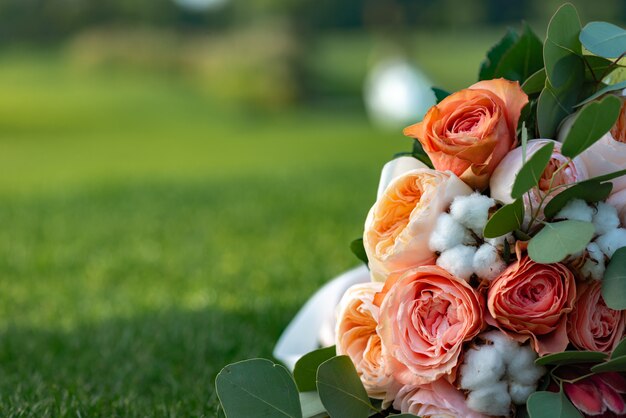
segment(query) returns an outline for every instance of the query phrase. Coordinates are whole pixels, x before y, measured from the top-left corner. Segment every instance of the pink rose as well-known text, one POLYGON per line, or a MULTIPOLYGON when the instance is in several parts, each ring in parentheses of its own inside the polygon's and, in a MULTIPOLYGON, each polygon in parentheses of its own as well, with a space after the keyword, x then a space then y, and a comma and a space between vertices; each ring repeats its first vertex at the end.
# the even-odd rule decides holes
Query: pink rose
POLYGON ((384 281, 390 273, 402 271, 422 265, 434 264, 437 255, 429 249, 429 239, 439 215, 447 210, 454 197, 471 194, 472 190, 456 176, 449 172, 444 173, 426 168, 412 170, 403 174, 393 180, 369 212, 365 225, 364 236, 364 246, 369 259, 369 264, 374 281, 384 281))
POLYGON ((626 225, 626 188, 617 192, 613 192, 607 201, 607 203, 613 206, 617 209, 620 220, 622 225, 626 225))
POLYGON ((598 351, 609 353, 617 346, 624 334, 625 324, 624 312, 611 309, 606 306, 601 294, 601 282, 594 281, 580 284, 577 290, 578 296, 573 311, 569 314, 568 325, 568 336, 572 344, 581 350, 598 351))
POLYGON ((576 295, 575 279, 573 273, 561 263, 549 264, 538 264, 525 255, 520 261, 511 265, 497 278, 491 283, 488 294, 487 305, 490 316, 486 317, 489 324, 495 326, 519 342, 524 342, 530 339, 536 351, 541 355, 558 352, 565 350, 568 344, 566 324, 568 314, 573 308, 576 295))
POLYGON ((414 385, 429 383, 443 377, 453 380, 463 343, 471 339, 479 333, 483 324, 481 297, 469 284, 437 266, 423 266, 405 272, 390 288, 382 301, 378 331, 386 354, 390 357, 394 368, 394 376, 400 383, 414 385))
POLYGON ((467 407, 465 397, 463 393, 456 389, 447 381, 441 379, 431 383, 419 386, 404 386, 397 395, 393 404, 394 409, 401 411, 401 413, 408 413, 427 418, 431 417, 452 418, 486 418, 486 416, 471 410, 467 407))
POLYGON ((383 283, 370 282, 352 286, 345 293, 338 306, 338 315, 336 329, 336 347, 337 355, 348 355, 351 359, 369 396, 376 399, 386 399, 390 402, 395 394, 394 383, 391 370, 382 354, 381 340, 376 331, 378 323, 379 307, 373 304, 374 295, 382 289, 383 283))

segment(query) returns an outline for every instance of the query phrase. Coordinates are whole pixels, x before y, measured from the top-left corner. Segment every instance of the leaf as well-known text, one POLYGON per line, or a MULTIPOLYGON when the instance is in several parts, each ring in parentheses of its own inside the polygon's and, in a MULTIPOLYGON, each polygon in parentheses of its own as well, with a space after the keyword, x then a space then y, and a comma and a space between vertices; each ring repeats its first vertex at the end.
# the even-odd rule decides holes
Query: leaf
POLYGON ((328 412, 331 418, 363 418, 368 417, 369 411, 373 408, 354 366, 349 357, 345 356, 338 356, 330 359, 320 365, 317 372, 317 386, 319 395, 324 406, 328 412))
POLYGON ((626 175, 626 169, 622 170, 621 170, 592 178, 586 181, 593 181, 602 182, 609 181, 622 176, 626 175))
POLYGON ((582 44, 586 49, 596 55, 606 58, 615 58, 620 56, 626 52, 626 31, 618 26, 605 22, 589 22, 582 30, 579 37, 582 44))
POLYGON ((612 70, 619 68, 619 65, 614 65, 612 61, 605 58, 593 55, 583 55, 583 59, 586 61, 587 65, 585 65, 585 80, 596 82, 605 77, 612 72, 612 70))
POLYGON ((611 182, 603 183, 593 180, 589 180, 577 184, 564 190, 552 198, 544 208, 544 215, 549 219, 553 218, 567 203, 573 199, 580 199, 584 200, 588 203, 593 203, 605 200, 611 193, 613 186, 611 182))
POLYGON ((555 392, 539 391, 530 395, 527 402, 528 411, 531 418, 584 418, 580 411, 569 401, 563 392, 555 392))
POLYGON ((530 95, 540 93, 543 88, 544 88, 546 79, 546 73, 544 68, 540 69, 526 79, 522 85, 522 88, 527 95, 530 95))
POLYGON ((335 345, 330 347, 323 348, 307 353, 296 362, 293 374, 296 383, 300 392, 317 391, 316 380, 317 370, 320 364, 333 357, 336 355, 335 345))
POLYGON ((626 247, 621 247, 613 255, 606 269, 602 282, 602 295, 605 302, 608 307, 615 310, 622 310, 626 309, 626 247))
POLYGON ((302 408, 302 412, 303 418, 320 418, 328 416, 319 396, 316 391, 308 391, 306 392, 301 392, 299 395, 300 401, 302 408))
POLYGON ((435 95, 437 103, 439 103, 444 99, 450 95, 451 93, 447 91, 437 87, 431 87, 431 89, 435 95))
POLYGON ((621 100, 614 96, 609 95, 599 101, 595 101, 588 103, 575 114, 573 123, 563 142, 561 153, 569 158, 573 158, 579 155, 593 144, 611 129, 619 117, 620 111, 622 105, 621 100))
POLYGON ((525 23, 522 34, 508 50, 503 54, 496 67, 492 78, 498 78, 502 77, 509 80, 523 82, 530 76, 539 70, 543 67, 543 46, 541 41, 535 34, 527 24, 525 23))
POLYGON ((611 354, 611 359, 612 359, 626 355, 626 338, 623 338, 618 345, 613 351, 611 354))
POLYGON ((434 168, 433 164, 429 157, 424 150, 422 145, 421 144, 418 140, 414 140, 413 143, 413 150, 411 154, 412 156, 428 166, 428 167, 433 168, 434 168))
POLYGON ((552 365, 560 365, 592 363, 599 363, 604 361, 607 357, 605 353, 590 351, 563 351, 565 352, 556 353, 544 356, 536 359, 534 364, 543 366, 552 365))
POLYGON ((517 33, 511 29, 508 29, 506 34, 487 52, 486 59, 482 62, 479 74, 479 80, 484 80, 493 79, 495 70, 502 57, 513 45, 519 37, 517 33))
POLYGON ((356 257, 367 265, 368 263, 368 259, 364 246, 363 242, 363 238, 357 238, 350 243, 350 248, 352 252, 356 257))
POLYGON ((540 178, 549 162, 554 149, 554 142, 549 142, 532 155, 522 167, 516 177, 511 193, 511 197, 514 199, 518 199, 539 183, 540 178))
POLYGON ((554 223, 546 223, 543 229, 536 234, 529 242, 528 249, 528 253, 531 259, 538 263, 547 264, 560 262, 568 256, 584 250, 593 237, 595 229, 592 223, 575 220, 567 220, 554 223))
POLYGON ((576 105, 575 107, 581 106, 586 104, 605 94, 613 91, 620 90, 626 88, 626 81, 623 81, 612 85, 608 85, 603 88, 599 90, 589 97, 576 105))
POLYGON ((524 216, 524 205, 522 200, 519 199, 512 203, 504 206, 499 209, 491 216, 486 225, 483 232, 485 238, 495 238, 506 234, 519 228, 522 224, 524 216))
POLYGON ((580 20, 576 9, 572 4, 566 3, 559 8, 549 22, 543 51, 544 61, 547 77, 551 85, 557 88, 564 87, 568 82, 571 76, 570 67, 575 66, 577 62, 582 63, 581 57, 582 51, 579 35, 581 29, 580 20))
POLYGON ((557 129, 563 119, 573 112, 573 107, 579 100, 578 93, 582 85, 583 67, 576 68, 572 67, 572 77, 568 85, 560 89, 554 88, 546 78, 546 84, 539 97, 537 105, 537 126, 541 137, 546 138, 551 138, 555 137, 557 129))
POLYGON ((522 162, 526 164, 527 152, 528 136, 528 131, 525 122, 522 124, 521 131, 521 140, 522 158, 522 162))
POLYGON ((595 366, 591 368, 591 371, 596 373, 607 372, 626 372, 626 355, 624 356, 620 356, 612 359, 604 363, 595 366))
POLYGON ((296 385, 290 374, 285 367, 264 359, 252 359, 225 366, 216 377, 216 390, 225 413, 228 418, 242 418, 256 416, 302 418, 301 408, 296 385))

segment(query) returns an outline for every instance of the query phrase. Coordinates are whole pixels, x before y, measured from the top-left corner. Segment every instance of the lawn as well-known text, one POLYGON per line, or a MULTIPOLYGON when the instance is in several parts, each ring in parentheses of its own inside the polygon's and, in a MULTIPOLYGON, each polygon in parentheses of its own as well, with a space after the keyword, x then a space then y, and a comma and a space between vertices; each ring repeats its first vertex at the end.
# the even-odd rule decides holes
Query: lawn
MULTIPOLYGON (((170 76, 127 72, 83 73, 67 65, 57 53, 1 53, 0 59, 0 264, 0 417, 153 417, 215 416, 217 402, 212 385, 216 374, 225 363, 249 357, 270 356, 274 341, 299 307, 324 281, 357 263, 346 246, 360 234, 365 214, 373 201, 379 169, 395 152, 409 149, 411 143, 398 133, 381 133, 369 126, 360 108, 300 109, 266 114, 245 112, 216 103, 195 91, 194 86, 170 76)), ((474 79, 475 66, 450 79, 455 88, 474 79)), ((430 57, 446 59, 435 42, 430 57)))

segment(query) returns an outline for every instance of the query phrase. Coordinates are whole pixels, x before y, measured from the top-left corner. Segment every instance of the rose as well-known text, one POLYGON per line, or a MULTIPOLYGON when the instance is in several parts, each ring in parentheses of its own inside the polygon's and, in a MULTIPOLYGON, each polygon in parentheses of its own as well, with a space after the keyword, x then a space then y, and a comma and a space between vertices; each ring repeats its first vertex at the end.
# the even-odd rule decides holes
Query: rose
POLYGON ((431 383, 419 386, 404 386, 397 395, 393 404, 394 409, 401 411, 401 413, 408 413, 423 417, 452 418, 464 417, 465 418, 486 418, 485 416, 472 410, 467 407, 465 397, 463 393, 454 388, 451 384, 441 379, 431 383))
POLYGON ((577 291, 578 295, 573 311, 569 314, 568 325, 568 336, 572 344, 581 350, 598 351, 609 353, 616 347, 624 334, 625 320, 623 311, 614 310, 607 307, 601 294, 601 282, 594 281, 580 284, 577 291))
POLYGON ((616 208, 622 225, 626 225, 626 188, 616 193, 612 193, 607 202, 608 203, 616 208))
POLYGON ((425 151, 433 162, 435 168, 441 171, 450 170, 473 188, 484 190, 488 185, 491 174, 502 159, 517 143, 516 130, 521 111, 528 101, 528 97, 520 87, 519 83, 502 79, 482 81, 447 97, 429 110, 422 121, 405 129, 404 134, 419 140, 425 151))
POLYGON ((410 171, 394 179, 389 185, 370 211, 366 220, 363 240, 373 278, 377 281, 384 281, 390 273, 402 271, 422 265, 434 264, 436 256, 429 248, 428 242, 438 216, 447 209, 456 196, 472 194, 472 190, 451 172, 444 173, 425 168, 410 171))
MULTIPOLYGON (((585 166, 580 158, 574 158, 571 164, 568 163, 569 159, 561 154, 561 143, 547 139, 538 139, 527 142, 526 161, 544 146, 551 142, 555 145, 551 158, 541 177, 537 187, 531 189, 530 193, 523 196, 527 216, 531 213, 531 207, 536 211, 540 203, 545 197, 544 204, 565 188, 562 187, 547 196, 550 187, 558 187, 588 179, 588 174, 585 166)), ((515 200, 510 195, 517 175, 524 164, 522 148, 520 147, 507 154, 495 170, 490 181, 490 191, 491 197, 507 205, 515 200)))
POLYGON ((479 333, 483 324, 482 297, 465 281, 454 276, 438 266, 423 266, 408 271, 401 275, 386 294, 381 305, 378 330, 386 355, 390 357, 395 379, 403 384, 423 384, 432 382, 442 377, 453 379, 463 343, 471 339, 479 333))
POLYGON ((379 307, 373 304, 374 295, 382 289, 383 283, 371 282, 354 285, 347 290, 339 303, 336 330, 336 349, 337 355, 349 355, 370 398, 385 399, 390 402, 397 391, 393 389, 394 382, 390 368, 382 354, 382 347, 380 338, 376 330, 378 323, 379 307))
POLYGON ((541 355, 564 351, 568 344, 566 325, 567 315, 573 308, 576 292, 574 275, 569 269, 560 263, 550 264, 538 264, 525 255, 521 260, 511 265, 497 278, 491 284, 488 292, 487 305, 490 316, 487 317, 487 322, 491 325, 495 326, 519 342, 523 342, 530 339, 536 351, 541 355))

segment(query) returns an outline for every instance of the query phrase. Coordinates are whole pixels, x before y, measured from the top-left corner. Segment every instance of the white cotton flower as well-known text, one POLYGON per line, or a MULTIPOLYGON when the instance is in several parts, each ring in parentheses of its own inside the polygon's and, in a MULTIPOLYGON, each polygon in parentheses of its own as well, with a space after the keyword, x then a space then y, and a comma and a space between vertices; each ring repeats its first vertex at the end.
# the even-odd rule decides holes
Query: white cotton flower
POLYGON ((505 364, 501 355, 493 346, 488 345, 484 345, 468 350, 465 355, 464 362, 460 369, 460 387, 467 390, 473 390, 490 385, 494 382, 500 380, 505 372, 505 364))
POLYGON ((508 233, 510 234, 503 235, 499 237, 493 238, 485 238, 485 243, 487 243, 498 249, 499 252, 503 252, 504 248, 505 240, 509 245, 510 250, 514 247, 514 243, 515 239, 512 233, 508 233))
POLYGON ((507 374, 511 382, 517 383, 523 385, 536 385, 538 381, 545 373, 545 368, 534 363, 538 356, 530 346, 520 346, 516 356, 511 359, 507 366, 507 374))
POLYGON ((597 235, 603 235, 615 229, 619 228, 620 222, 616 208, 608 204, 603 202, 599 202, 592 220, 597 235))
POLYGON ((467 397, 467 406, 474 411, 493 416, 509 416, 511 400, 506 382, 499 381, 492 384, 470 392, 467 397))
POLYGON ((491 281, 500 275, 506 268, 506 264, 501 258, 497 249, 489 244, 483 244, 475 253, 473 261, 473 269, 479 278, 491 281))
POLYGON ((566 204, 557 214, 555 218, 559 219, 563 219, 576 220, 587 222, 591 222, 594 214, 593 208, 588 205, 584 200, 580 199, 573 199, 566 204))
POLYGON ((590 278, 596 280, 601 280, 603 277, 606 269, 605 260, 605 255, 600 248, 597 243, 591 241, 586 248, 587 253, 588 257, 580 271, 581 275, 585 278, 590 278))
POLYGON ((473 261, 476 250, 476 247, 464 245, 459 245, 451 249, 444 251, 437 260, 436 264, 446 270, 453 275, 466 281, 468 281, 474 272, 473 265, 473 261))
POLYGON ((454 199, 450 208, 450 212, 453 218, 468 228, 481 237, 483 236, 483 230, 488 221, 489 209, 495 206, 495 200, 479 193, 474 193, 468 196, 459 196, 454 199))
POLYGON ((522 405, 526 403, 530 395, 536 391, 536 385, 522 385, 518 383, 513 383, 509 385, 509 393, 513 402, 517 405, 522 405))
POLYGON ((451 217, 451 215, 447 213, 442 213, 437 219, 435 227, 430 237, 429 244, 430 250, 436 252, 443 252, 462 244, 473 244, 475 241, 470 232, 462 225, 451 217))
POLYGON ((614 229, 596 239, 596 242, 603 253, 609 257, 612 257, 615 251, 620 248, 626 246, 626 229, 618 228, 619 229, 614 229))
POLYGON ((517 342, 506 335, 500 331, 494 330, 481 334, 482 338, 491 343, 500 354, 506 364, 510 363, 512 359, 516 356, 520 348, 517 342))

